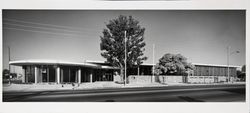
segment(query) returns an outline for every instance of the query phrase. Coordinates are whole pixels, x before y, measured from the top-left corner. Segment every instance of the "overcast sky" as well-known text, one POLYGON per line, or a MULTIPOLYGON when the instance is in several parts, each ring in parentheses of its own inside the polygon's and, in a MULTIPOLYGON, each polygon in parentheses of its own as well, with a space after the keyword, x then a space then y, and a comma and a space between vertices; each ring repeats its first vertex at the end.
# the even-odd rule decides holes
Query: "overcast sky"
POLYGON ((100 55, 100 36, 102 35, 102 31, 108 21, 121 15, 131 15, 136 19, 140 21, 140 25, 146 28, 145 35, 146 48, 145 55, 149 59, 144 63, 152 63, 152 45, 155 44, 155 62, 158 62, 158 59, 167 53, 181 54, 188 58, 188 62, 198 63, 227 65, 227 46, 231 46, 231 51, 240 51, 240 54, 232 54, 230 57, 230 64, 242 66, 245 62, 245 11, 229 11, 231 10, 223 11, 214 10, 210 11, 194 11, 154 10, 133 11, 129 10, 117 11, 118 10, 107 11, 93 10, 77 11, 73 10, 69 11, 65 11, 59 10, 55 11, 45 10, 43 11, 3 10, 3 68, 8 68, 8 45, 11 49, 11 60, 38 59, 50 59, 72 61, 97 60, 104 61, 106 60, 100 55))

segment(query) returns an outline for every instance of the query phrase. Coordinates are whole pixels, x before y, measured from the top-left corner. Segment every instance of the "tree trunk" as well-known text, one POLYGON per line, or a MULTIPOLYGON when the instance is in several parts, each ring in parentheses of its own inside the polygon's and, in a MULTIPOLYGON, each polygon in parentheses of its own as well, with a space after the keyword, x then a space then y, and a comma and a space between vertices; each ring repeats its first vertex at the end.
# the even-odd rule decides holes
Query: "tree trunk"
POLYGON ((121 81, 124 81, 124 68, 121 67, 120 71, 121 81))
POLYGON ((124 65, 123 67, 122 63, 119 63, 120 68, 120 72, 121 82, 125 81, 124 80, 124 65))

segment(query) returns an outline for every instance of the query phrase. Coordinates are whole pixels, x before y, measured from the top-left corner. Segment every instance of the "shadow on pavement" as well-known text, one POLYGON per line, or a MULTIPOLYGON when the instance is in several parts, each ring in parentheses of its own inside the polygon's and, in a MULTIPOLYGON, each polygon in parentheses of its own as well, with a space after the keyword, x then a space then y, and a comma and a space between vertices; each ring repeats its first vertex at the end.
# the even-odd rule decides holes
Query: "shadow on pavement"
POLYGON ((104 102, 116 102, 113 100, 107 100, 104 102))
POLYGON ((192 98, 191 98, 187 96, 179 96, 177 97, 188 102, 204 102, 204 101, 192 98))

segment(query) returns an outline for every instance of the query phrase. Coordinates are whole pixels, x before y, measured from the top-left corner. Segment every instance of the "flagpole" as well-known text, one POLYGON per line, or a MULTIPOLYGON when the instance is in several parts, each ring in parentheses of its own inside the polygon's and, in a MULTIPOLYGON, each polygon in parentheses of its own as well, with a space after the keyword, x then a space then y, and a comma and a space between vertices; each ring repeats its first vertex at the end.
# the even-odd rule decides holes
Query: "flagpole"
POLYGON ((125 63, 125 72, 124 77, 125 75, 124 80, 124 85, 126 85, 126 80, 127 76, 126 78, 127 72, 127 56, 126 52, 127 54, 126 45, 127 40, 126 37, 126 30, 125 32, 125 37, 124 35, 125 41, 125 61, 124 59, 125 63))

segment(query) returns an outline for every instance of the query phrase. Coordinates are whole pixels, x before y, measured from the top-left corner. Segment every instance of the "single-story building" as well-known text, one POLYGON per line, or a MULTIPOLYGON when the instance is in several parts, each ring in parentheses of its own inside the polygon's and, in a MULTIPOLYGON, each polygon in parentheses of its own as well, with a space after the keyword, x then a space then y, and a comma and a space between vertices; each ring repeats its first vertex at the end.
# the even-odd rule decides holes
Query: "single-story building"
POLYGON ((104 63, 101 65, 95 63, 87 62, 71 62, 55 60, 20 60, 16 61, 10 61, 10 65, 21 66, 22 66, 23 73, 22 82, 25 83, 38 83, 45 82, 66 83, 72 83, 70 82, 79 83, 85 82, 104 81, 113 81, 114 77, 113 76, 115 72, 119 70, 119 68, 115 67, 109 65, 104 63))
MULTIPOLYGON (((77 62, 73 62, 54 60, 18 60, 16 61, 10 61, 9 64, 16 66, 21 66, 23 71, 22 82, 25 83, 42 83, 46 82, 61 83, 81 83, 85 82, 106 81, 123 81, 119 73, 120 69, 102 61, 91 61, 77 62)), ((129 75, 128 80, 130 82, 138 81, 145 82, 159 81, 161 79, 165 82, 182 82, 201 83, 224 82, 228 80, 227 69, 229 68, 225 65, 203 64, 194 63, 195 69, 189 72, 188 76, 169 75, 165 75, 164 74, 162 78, 155 75, 154 79, 152 76, 153 64, 143 64, 135 68, 129 69, 127 75, 129 75)), ((236 75, 236 69, 240 66, 230 66, 229 70, 230 76, 230 81, 234 80, 237 76, 236 75)))
POLYGON ((207 64, 206 64, 194 63, 193 64, 195 67, 195 69, 189 73, 189 74, 188 82, 193 83, 213 83, 231 81, 235 81, 237 77, 237 69, 241 68, 239 67, 241 66, 234 66, 230 65, 229 67, 226 65, 207 64), (228 75, 229 72, 229 77, 228 75))
POLYGON ((239 67, 241 66, 234 66, 230 65, 229 67, 226 65, 209 64, 193 63, 194 67, 194 70, 190 70, 186 72, 189 74, 185 75, 158 75, 152 76, 152 72, 153 64, 149 64, 140 66, 141 69, 137 72, 139 72, 139 74, 136 74, 136 69, 132 69, 132 73, 129 73, 130 76, 128 77, 130 82, 151 82, 153 81, 163 83, 215 83, 222 82, 235 81, 237 78, 237 69, 241 68, 239 67), (228 68, 229 70, 229 77, 228 74, 228 68))

